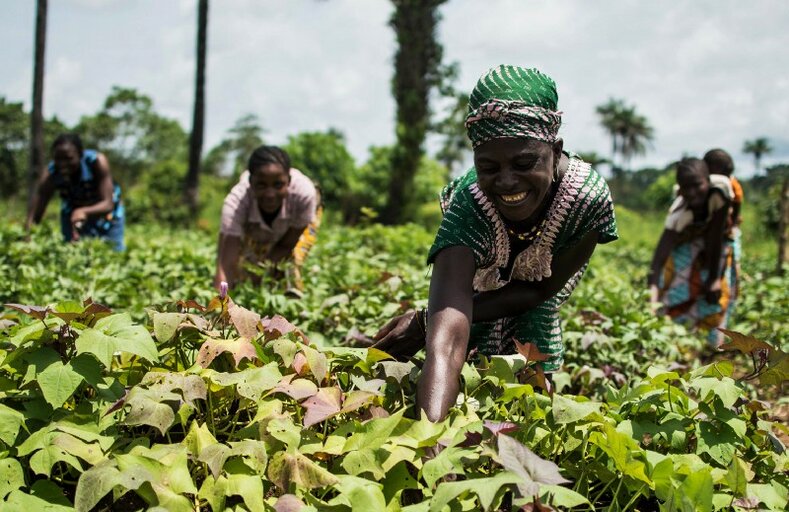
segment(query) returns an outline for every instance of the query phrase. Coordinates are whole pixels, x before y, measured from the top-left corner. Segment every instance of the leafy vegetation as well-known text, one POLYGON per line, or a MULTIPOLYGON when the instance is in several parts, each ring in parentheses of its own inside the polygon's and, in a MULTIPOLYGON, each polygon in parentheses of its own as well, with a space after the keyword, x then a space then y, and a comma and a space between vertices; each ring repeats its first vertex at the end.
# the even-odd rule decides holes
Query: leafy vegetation
MULTIPOLYGON (((733 329, 755 334, 775 347, 768 350, 752 337, 737 338, 730 347, 747 354, 735 357, 717 355, 704 367, 697 362, 703 342, 694 333, 648 313, 642 283, 653 240, 644 235, 649 220, 622 209, 618 211, 624 241, 599 248, 586 277, 563 312, 568 353, 565 370, 554 376, 554 394, 539 391, 540 376, 522 356, 475 360, 464 368, 462 397, 443 423, 415 419, 414 397, 419 361, 401 363, 374 349, 352 348, 390 317, 408 307, 424 305, 428 290, 424 254, 432 236, 420 227, 326 227, 307 265, 308 294, 301 300, 287 299, 277 284, 265 278, 261 288, 244 285, 233 291, 233 300, 218 297, 208 288, 214 260, 214 240, 206 233, 132 227, 127 254, 114 254, 98 241, 69 245, 52 244, 57 234, 42 228, 26 243, 18 226, 0 229, 2 302, 13 303, 0 317, 0 450, 1 492, 8 508, 101 510, 155 507, 171 510, 279 510, 303 504, 302 510, 511 510, 522 506, 564 509, 657 510, 785 509, 789 485, 785 419, 775 417, 786 375, 786 278, 762 278, 761 259, 746 260, 745 305, 734 320, 733 329), (84 303, 64 299, 93 297, 84 303)), ((524 344, 524 353, 540 358, 524 344)))

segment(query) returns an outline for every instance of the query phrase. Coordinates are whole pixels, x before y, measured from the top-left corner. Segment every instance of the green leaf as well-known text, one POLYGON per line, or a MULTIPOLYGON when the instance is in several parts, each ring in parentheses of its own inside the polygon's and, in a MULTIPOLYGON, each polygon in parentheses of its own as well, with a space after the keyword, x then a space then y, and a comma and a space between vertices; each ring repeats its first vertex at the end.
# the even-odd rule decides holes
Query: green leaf
POLYGON ((303 346, 302 350, 307 360, 311 372, 316 379, 316 381, 320 384, 326 377, 328 369, 328 364, 326 356, 322 353, 308 346, 303 346))
POLYGON ((246 439, 238 442, 229 442, 231 449, 228 456, 241 456, 247 466, 248 466, 260 476, 264 476, 268 458, 266 444, 261 441, 250 439, 246 439))
MULTIPOLYGON (((58 503, 54 503, 42 496, 38 496, 36 492, 32 494, 27 494, 18 490, 11 492, 7 499, 2 505, 2 511, 18 511, 67 512, 71 511, 73 512, 74 508, 70 506, 58 503)), ((37 486, 34 483, 34 488, 37 486)))
POLYGON ((708 454, 714 460, 724 467, 728 467, 731 463, 736 451, 736 446, 740 441, 735 431, 728 424, 704 420, 699 422, 697 437, 697 446, 696 453, 700 455, 708 454))
POLYGON ((159 312, 153 314, 153 322, 154 334, 156 338, 160 343, 164 343, 170 341, 174 336, 180 324, 185 321, 187 315, 183 313, 157 313, 159 312))
POLYGON ((159 362, 158 352, 155 344, 145 327, 133 324, 130 314, 115 314, 98 320, 93 328, 88 328, 82 331, 75 343, 78 354, 85 353, 92 353, 108 369, 111 365, 112 359, 115 352, 124 352, 137 355, 151 362, 159 362))
POLYGON ((465 475, 465 463, 470 463, 479 459, 479 455, 472 450, 458 447, 449 447, 440 451, 438 455, 427 461, 421 469, 420 474, 429 488, 434 488, 436 482, 448 474, 465 475))
POLYGON ((732 461, 725 476, 725 481, 735 496, 745 496, 748 482, 753 478, 754 474, 748 467, 745 462, 735 456, 732 461))
POLYGON ((4 499, 11 492, 25 486, 24 472, 20 463, 16 459, 10 458, 7 458, 0 460, 0 499, 4 499))
POLYGON ((294 450, 298 447, 301 439, 301 427, 297 426, 290 417, 285 416, 280 418, 275 418, 269 421, 266 427, 266 430, 271 436, 287 445, 289 449, 294 450))
POLYGON ((277 362, 273 362, 261 367, 254 367, 248 368, 240 372, 226 373, 219 373, 212 370, 207 370, 203 375, 207 376, 211 382, 224 386, 228 386, 235 385, 238 394, 256 402, 267 392, 275 388, 282 378, 277 362))
POLYGON ((225 499, 228 494, 227 489, 227 478, 224 476, 219 476, 216 480, 213 478, 205 478, 198 493, 199 498, 207 501, 213 512, 221 511, 225 511, 225 499))
POLYGON ((713 486, 713 482, 709 470, 703 470, 692 473, 685 478, 677 492, 683 505, 685 510, 693 510, 699 512, 712 512, 713 486))
POLYGON ((49 477, 52 467, 58 462, 65 462, 71 466, 79 472, 83 471, 82 465, 78 459, 61 448, 56 446, 45 446, 44 448, 35 452, 29 459, 29 466, 36 474, 40 474, 49 477))
POLYGON ((42 391, 44 398, 52 407, 56 409, 62 406, 71 396, 76 390, 84 378, 72 368, 70 364, 65 365, 59 361, 50 365, 43 371, 37 375, 37 381, 42 391))
POLYGON ((132 426, 137 425, 147 425, 155 427, 164 435, 173 423, 175 419, 175 414, 172 406, 166 403, 162 403, 163 400, 176 402, 180 401, 181 397, 175 393, 169 392, 164 393, 137 387, 131 389, 127 398, 127 403, 130 407, 129 413, 125 419, 125 424, 132 426))
POLYGON ((509 471, 504 471, 492 477, 485 478, 471 479, 455 482, 444 482, 439 485, 430 503, 429 512, 440 512, 446 506, 463 495, 469 493, 473 493, 477 495, 480 505, 479 509, 484 510, 488 510, 503 486, 511 484, 516 484, 520 481, 520 477, 514 473, 509 471))
POLYGON ((323 487, 337 483, 338 478, 300 453, 277 452, 270 460, 267 473, 269 479, 285 492, 287 492, 291 483, 309 489, 323 487))
POLYGON ((447 430, 448 425, 448 421, 432 422, 423 414, 418 421, 404 420, 404 424, 409 424, 407 429, 400 435, 391 440, 396 444, 413 448, 418 448, 430 446, 434 446, 437 442, 447 430))
POLYGON ((388 438, 394 430, 401 422, 405 409, 402 409, 386 418, 367 420, 359 430, 355 432, 346 441, 342 451, 346 453, 366 447, 372 449, 378 448, 390 439, 388 438))
POLYGON ((88 443, 68 433, 59 433, 52 438, 52 444, 62 449, 66 452, 87 462, 91 465, 96 465, 105 458, 104 454, 98 443, 88 443))
POLYGON ((120 473, 117 468, 115 461, 106 460, 90 468, 80 475, 76 488, 75 499, 75 507, 77 511, 84 512, 92 510, 98 502, 120 482, 120 473))
POLYGON ((381 480, 387 475, 382 466, 381 455, 378 450, 364 448, 349 453, 342 459, 341 467, 350 475, 358 476, 369 472, 375 480, 381 480))
POLYGON ((226 495, 234 495, 239 496, 243 499, 244 503, 251 512, 264 512, 266 509, 264 503, 263 485, 260 476, 247 473, 245 468, 235 465, 232 462, 228 464, 228 471, 226 489, 226 495))
POLYGON ((25 421, 24 415, 20 412, 5 405, 0 402, 0 439, 10 447, 14 445, 20 429, 25 421))
POLYGON ((708 400, 710 395, 719 397, 725 406, 731 408, 737 400, 743 395, 743 391, 738 387, 736 382, 732 379, 727 377, 719 379, 714 377, 703 377, 699 378, 691 379, 689 384, 691 388, 698 390, 700 400, 708 400))
POLYGON ((404 461, 400 461, 387 471, 383 480, 383 491, 386 502, 390 503, 397 493, 407 489, 418 489, 420 484, 412 477, 407 465, 404 461))
POLYGON ((280 338, 273 341, 271 345, 273 352, 280 356, 283 361, 283 366, 290 367, 293 363, 296 354, 299 350, 299 346, 297 343, 285 338, 280 338))
POLYGON ((603 427, 603 432, 592 432, 589 436, 589 442, 598 446, 610 457, 617 469, 625 475, 646 483, 651 487, 653 483, 645 474, 646 467, 644 463, 634 458, 632 454, 642 452, 642 451, 628 435, 618 432, 611 425, 606 423, 603 427))
POLYGON ((581 420, 594 413, 600 413, 601 403, 585 401, 587 402, 579 402, 562 396, 558 394, 554 394, 552 400, 552 412, 554 420, 557 424, 566 424, 581 420))
POLYGON ((772 510, 777 510, 784 511, 789 503, 789 493, 786 487, 784 487, 776 481, 769 484, 747 484, 747 495, 757 497, 761 503, 763 503, 772 510))
POLYGON ((331 501, 330 504, 341 503, 345 504, 351 507, 351 512, 359 512, 382 511, 386 509, 386 502, 382 490, 382 485, 375 482, 354 476, 346 475, 337 475, 338 482, 334 483, 334 488, 340 491, 338 497, 331 501))
POLYGON ((545 484, 540 485, 541 490, 551 495, 550 501, 546 499, 547 502, 560 510, 585 505, 589 506, 590 502, 587 498, 571 489, 559 485, 545 484))

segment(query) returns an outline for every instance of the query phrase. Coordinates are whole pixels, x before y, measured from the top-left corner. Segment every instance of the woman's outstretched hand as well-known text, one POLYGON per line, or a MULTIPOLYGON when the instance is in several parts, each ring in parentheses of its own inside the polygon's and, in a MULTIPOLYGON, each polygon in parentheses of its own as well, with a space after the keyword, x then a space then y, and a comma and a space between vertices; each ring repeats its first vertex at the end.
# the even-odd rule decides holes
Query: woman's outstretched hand
POLYGON ((419 323, 416 310, 408 310, 407 312, 390 320, 373 338, 375 341, 374 348, 384 351, 398 359, 402 360, 406 360, 414 355, 425 346, 425 334, 419 323))

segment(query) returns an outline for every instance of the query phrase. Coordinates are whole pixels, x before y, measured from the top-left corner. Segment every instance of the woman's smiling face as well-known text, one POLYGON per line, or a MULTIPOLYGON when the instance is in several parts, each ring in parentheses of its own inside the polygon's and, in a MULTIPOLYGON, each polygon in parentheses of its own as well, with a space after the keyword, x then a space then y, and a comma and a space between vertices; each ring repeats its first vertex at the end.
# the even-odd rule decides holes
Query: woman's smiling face
POLYGON ((497 138, 482 144, 474 150, 474 161, 478 176, 479 187, 507 220, 516 222, 526 220, 535 213, 550 191, 555 168, 559 161, 563 144, 561 138, 552 144, 534 139, 518 138, 497 138))

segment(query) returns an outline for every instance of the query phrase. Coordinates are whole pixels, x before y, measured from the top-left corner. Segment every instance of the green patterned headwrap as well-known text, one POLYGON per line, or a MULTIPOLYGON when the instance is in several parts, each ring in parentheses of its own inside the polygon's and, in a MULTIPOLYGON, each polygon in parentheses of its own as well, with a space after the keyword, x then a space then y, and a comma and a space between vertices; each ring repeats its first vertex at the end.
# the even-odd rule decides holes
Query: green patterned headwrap
POLYGON ((549 77, 536 69, 527 69, 515 66, 501 65, 486 72, 478 81, 469 98, 469 111, 465 123, 471 143, 474 148, 492 139, 508 137, 525 138, 532 138, 552 143, 556 140, 561 122, 561 112, 557 111, 558 97, 555 82, 549 77))

